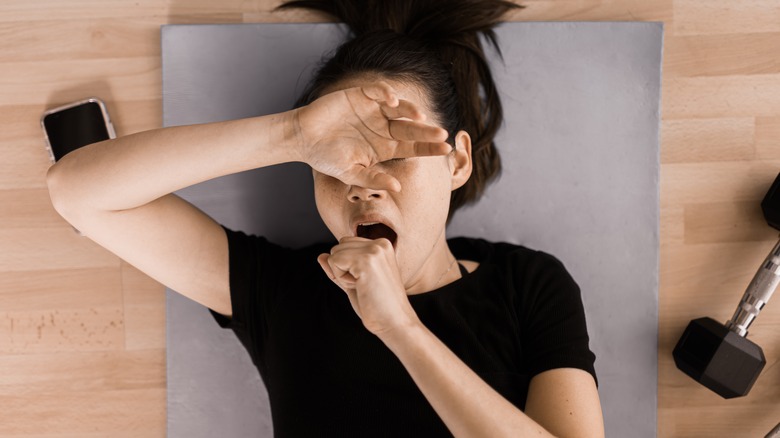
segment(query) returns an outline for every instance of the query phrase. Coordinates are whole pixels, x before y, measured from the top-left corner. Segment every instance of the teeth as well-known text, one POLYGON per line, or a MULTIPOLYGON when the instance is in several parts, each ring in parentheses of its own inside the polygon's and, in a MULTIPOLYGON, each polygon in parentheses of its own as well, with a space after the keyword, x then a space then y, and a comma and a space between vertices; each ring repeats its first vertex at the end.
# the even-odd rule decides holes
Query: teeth
POLYGON ((358 225, 360 226, 367 226, 379 224, 379 222, 369 222, 367 223, 362 223, 358 225))

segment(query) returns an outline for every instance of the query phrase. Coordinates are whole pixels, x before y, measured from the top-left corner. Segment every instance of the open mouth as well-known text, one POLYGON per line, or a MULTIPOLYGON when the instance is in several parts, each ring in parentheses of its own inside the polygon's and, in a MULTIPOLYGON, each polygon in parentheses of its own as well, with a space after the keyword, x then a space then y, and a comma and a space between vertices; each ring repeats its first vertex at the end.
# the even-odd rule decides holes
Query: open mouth
POLYGON ((395 248, 397 237, 397 233, 390 227, 382 223, 359 224, 357 227, 356 234, 359 237, 375 240, 375 239, 384 238, 388 239, 395 248))

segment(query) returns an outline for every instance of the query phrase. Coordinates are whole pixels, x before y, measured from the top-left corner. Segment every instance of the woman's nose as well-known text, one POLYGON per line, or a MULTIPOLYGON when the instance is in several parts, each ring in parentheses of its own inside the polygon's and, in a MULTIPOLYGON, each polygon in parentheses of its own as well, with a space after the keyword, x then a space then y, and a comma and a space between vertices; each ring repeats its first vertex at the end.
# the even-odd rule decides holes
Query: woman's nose
POLYGON ((352 185, 349 189, 347 195, 350 202, 357 202, 364 201, 379 200, 385 197, 385 190, 379 190, 369 189, 358 186, 352 185))

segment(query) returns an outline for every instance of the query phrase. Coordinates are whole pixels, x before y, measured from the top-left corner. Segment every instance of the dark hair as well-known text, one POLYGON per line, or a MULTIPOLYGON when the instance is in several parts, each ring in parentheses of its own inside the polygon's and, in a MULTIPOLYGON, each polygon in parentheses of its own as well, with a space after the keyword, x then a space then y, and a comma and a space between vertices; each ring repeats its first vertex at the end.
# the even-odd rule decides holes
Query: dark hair
POLYGON ((454 143, 454 136, 460 129, 468 132, 472 140, 473 174, 464 185, 452 193, 447 223, 457 209, 480 198, 487 185, 501 173, 501 161, 493 140, 503 118, 502 106, 478 34, 482 33, 501 55, 493 28, 509 9, 525 7, 501 0, 296 0, 281 4, 277 9, 305 8, 324 12, 346 23, 350 29, 352 38, 340 46, 332 57, 322 64, 298 101, 298 105, 306 105, 319 97, 324 89, 336 82, 367 73, 374 73, 419 86, 426 91, 436 114, 450 135, 448 142, 454 143))

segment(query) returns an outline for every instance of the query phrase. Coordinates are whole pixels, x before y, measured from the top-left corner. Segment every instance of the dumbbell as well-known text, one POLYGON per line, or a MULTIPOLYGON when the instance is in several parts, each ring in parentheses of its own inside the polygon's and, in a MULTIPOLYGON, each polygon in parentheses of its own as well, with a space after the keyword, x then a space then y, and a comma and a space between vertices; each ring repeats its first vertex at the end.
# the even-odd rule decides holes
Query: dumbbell
MULTIPOLYGON (((673 351, 673 356, 677 367, 692 378, 726 399, 747 395, 764 367, 766 360, 761 347, 746 338, 750 326, 769 299, 780 282, 780 240, 764 261, 747 288, 732 318, 724 325, 708 317, 700 318, 690 322, 673 351)), ((780 173, 761 203, 764 216, 770 226, 780 230, 780 173)))

